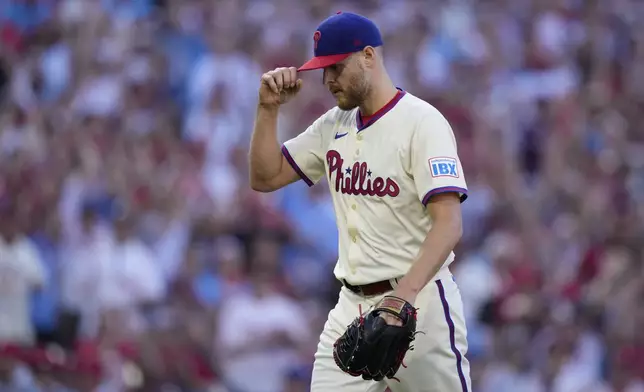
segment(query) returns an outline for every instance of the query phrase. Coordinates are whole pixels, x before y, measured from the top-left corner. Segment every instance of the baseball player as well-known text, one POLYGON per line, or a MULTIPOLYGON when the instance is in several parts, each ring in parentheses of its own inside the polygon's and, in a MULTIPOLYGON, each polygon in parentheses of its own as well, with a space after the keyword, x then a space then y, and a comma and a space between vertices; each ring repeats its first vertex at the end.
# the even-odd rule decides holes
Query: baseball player
MULTIPOLYGON (((428 103, 395 86, 389 77, 383 64, 381 35, 376 25, 365 17, 351 13, 338 13, 325 20, 314 33, 314 57, 299 68, 279 68, 264 74, 261 79, 258 108, 249 154, 251 188, 261 192, 272 192, 301 179, 311 187, 326 175, 333 200, 339 232, 339 258, 333 273, 343 284, 337 304, 329 314, 316 352, 311 387, 312 392, 382 392, 388 387, 394 392, 436 391, 441 392, 471 391, 465 326, 460 295, 448 267, 454 258, 453 250, 462 233, 460 204, 468 196, 453 130, 440 112, 428 103), (372 308, 386 296, 392 296, 412 304, 417 310, 417 330, 423 332, 415 338, 414 350, 408 352, 395 378, 376 381, 351 376, 342 371, 334 360, 334 344, 361 310, 372 308), (319 118, 302 133, 280 146, 276 136, 279 107, 296 96, 303 86, 297 72, 322 69, 324 83, 336 100, 337 105, 319 118)), ((401 326, 401 319, 384 311, 381 316, 388 325, 401 326)))

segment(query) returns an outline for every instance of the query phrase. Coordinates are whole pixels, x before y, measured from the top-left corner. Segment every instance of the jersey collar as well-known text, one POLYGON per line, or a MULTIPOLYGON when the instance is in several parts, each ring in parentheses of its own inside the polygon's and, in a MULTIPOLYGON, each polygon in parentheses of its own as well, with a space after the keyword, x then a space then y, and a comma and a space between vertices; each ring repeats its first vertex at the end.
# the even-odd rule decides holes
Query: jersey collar
POLYGON ((359 132, 367 128, 373 124, 387 113, 396 106, 396 105, 402 98, 406 93, 403 89, 397 88, 398 91, 396 95, 386 104, 372 115, 367 117, 363 119, 362 115, 361 115, 359 110, 357 110, 356 115, 356 121, 357 127, 359 132))

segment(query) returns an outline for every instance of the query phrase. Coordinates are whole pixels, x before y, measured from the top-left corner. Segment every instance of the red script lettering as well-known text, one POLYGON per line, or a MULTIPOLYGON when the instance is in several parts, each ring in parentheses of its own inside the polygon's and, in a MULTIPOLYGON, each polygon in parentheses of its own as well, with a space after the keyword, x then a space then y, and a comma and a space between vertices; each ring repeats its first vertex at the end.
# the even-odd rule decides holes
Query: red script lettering
POLYGON ((349 195, 374 196, 382 197, 387 196, 395 197, 399 195, 400 189, 397 183, 390 178, 376 177, 372 178, 372 173, 369 169, 366 162, 356 162, 350 167, 343 168, 344 160, 338 151, 332 150, 327 152, 326 157, 329 168, 329 180, 333 182, 333 173, 335 177, 334 187, 336 192, 349 195))

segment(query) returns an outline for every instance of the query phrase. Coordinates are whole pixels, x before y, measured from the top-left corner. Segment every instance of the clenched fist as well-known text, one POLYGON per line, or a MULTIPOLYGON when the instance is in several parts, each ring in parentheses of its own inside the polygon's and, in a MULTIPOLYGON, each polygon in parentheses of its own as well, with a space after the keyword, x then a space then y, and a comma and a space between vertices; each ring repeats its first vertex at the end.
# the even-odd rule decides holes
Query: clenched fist
POLYGON ((261 79, 261 83, 259 91, 259 104, 265 106, 278 106, 287 102, 298 93, 302 85, 302 80, 297 78, 297 69, 294 67, 284 67, 270 71, 262 75, 261 79))

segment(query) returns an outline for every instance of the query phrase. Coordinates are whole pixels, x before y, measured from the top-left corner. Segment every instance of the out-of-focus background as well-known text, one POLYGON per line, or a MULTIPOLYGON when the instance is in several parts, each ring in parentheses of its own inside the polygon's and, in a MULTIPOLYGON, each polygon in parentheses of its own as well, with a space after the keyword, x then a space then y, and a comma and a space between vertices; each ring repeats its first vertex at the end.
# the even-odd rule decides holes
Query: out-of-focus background
MULTIPOLYGON (((385 36, 387 65, 397 85, 436 105, 453 124, 471 195, 463 207, 465 231, 453 269, 465 302, 475 392, 637 392, 644 390, 644 5, 640 0, 480 0, 476 1, 366 0, 345 3, 323 0, 1 0, 0 9, 0 391, 163 391, 306 392, 316 340, 339 289, 331 274, 337 251, 334 215, 325 183, 309 189, 301 182, 274 194, 257 194, 248 188, 246 158, 261 72, 280 66, 299 65, 311 54, 312 34, 318 22, 339 10, 357 11, 376 20, 385 36)), ((315 72, 307 74, 300 98, 283 108, 280 124, 281 140, 294 136, 334 103, 315 72)))

